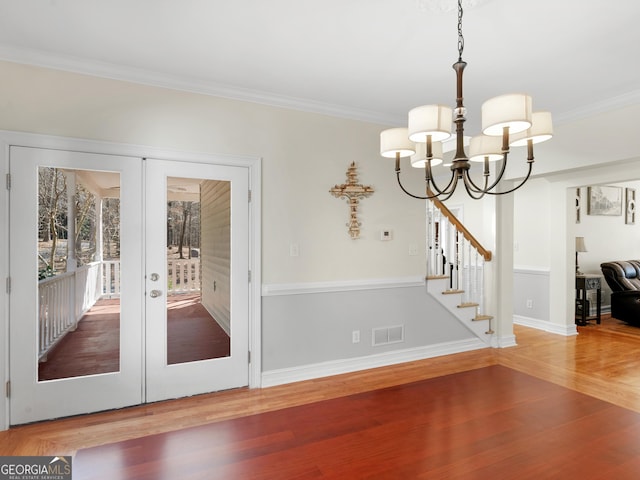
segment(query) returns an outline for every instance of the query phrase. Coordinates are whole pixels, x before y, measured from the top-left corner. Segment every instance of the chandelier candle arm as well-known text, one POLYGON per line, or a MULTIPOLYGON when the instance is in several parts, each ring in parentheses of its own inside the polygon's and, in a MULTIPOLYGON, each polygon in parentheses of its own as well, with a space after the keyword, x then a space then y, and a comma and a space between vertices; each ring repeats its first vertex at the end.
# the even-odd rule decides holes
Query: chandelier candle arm
POLYGON ((429 145, 424 143, 415 143, 416 153, 410 157, 411 166, 415 168, 423 168, 428 162, 432 166, 440 165, 443 161, 443 151, 442 142, 431 142, 431 151, 429 151, 429 145))
POLYGON ((528 167, 527 173, 523 179, 519 184, 512 188, 508 190, 502 191, 490 191, 498 185, 498 181, 494 182, 483 194, 494 195, 500 195, 512 193, 524 185, 528 180, 532 172, 533 160, 533 148, 531 144, 528 148, 528 157, 527 161, 528 167))

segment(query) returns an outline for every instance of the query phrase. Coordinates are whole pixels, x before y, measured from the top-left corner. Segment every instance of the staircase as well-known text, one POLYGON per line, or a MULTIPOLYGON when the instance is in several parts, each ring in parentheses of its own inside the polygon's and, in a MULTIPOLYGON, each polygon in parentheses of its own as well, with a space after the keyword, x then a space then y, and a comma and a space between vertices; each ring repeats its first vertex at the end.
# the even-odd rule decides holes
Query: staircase
POLYGON ((491 260, 492 254, 481 245, 443 203, 436 198, 429 202, 427 210, 427 290, 433 297, 453 314, 472 333, 489 345, 493 334, 492 323, 493 317, 485 313, 484 306, 485 263, 491 260))

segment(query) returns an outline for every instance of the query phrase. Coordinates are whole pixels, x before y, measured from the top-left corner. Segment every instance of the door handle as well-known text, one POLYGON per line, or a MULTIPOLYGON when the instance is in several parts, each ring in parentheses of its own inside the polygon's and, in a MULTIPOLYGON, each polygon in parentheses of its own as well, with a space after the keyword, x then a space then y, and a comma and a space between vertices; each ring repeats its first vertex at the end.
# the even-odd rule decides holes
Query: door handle
POLYGON ((151 273, 150 278, 151 281, 158 281, 159 277, 160 276, 156 273, 151 273))
POLYGON ((151 298, 156 298, 162 295, 162 291, 158 290, 151 290, 150 295, 151 298))

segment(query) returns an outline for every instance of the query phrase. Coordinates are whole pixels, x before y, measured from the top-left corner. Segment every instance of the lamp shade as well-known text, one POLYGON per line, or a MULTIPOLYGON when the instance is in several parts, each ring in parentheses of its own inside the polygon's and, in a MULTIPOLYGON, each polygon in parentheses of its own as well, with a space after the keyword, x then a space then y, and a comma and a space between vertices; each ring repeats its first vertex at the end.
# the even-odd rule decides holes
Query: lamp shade
MULTIPOLYGON (((426 161, 426 143, 416 143, 416 153, 411 156, 411 166, 415 168, 424 168, 426 161)), ((443 150, 441 142, 432 142, 432 155, 431 166, 437 166, 443 162, 443 150)))
POLYGON ((577 253, 578 252, 587 252, 586 246, 585 244, 584 237, 576 237, 575 240, 576 244, 575 248, 577 253))
POLYGON ((532 112, 532 99, 529 95, 523 94, 505 94, 488 100, 484 102, 481 109, 482 119, 482 130, 485 135, 498 136, 502 136, 504 127, 509 127, 509 134, 515 134, 526 130, 531 126, 532 112))
POLYGON ((471 139, 469 149, 469 160, 476 162, 483 162, 486 156, 489 161, 496 161, 502 159, 504 155, 502 151, 502 137, 482 135, 478 135, 471 139))
POLYGON ((531 127, 524 131, 515 135, 510 143, 510 146, 526 146, 528 140, 532 140, 533 144, 543 142, 552 138, 553 134, 552 116, 550 112, 544 111, 533 112, 532 117, 532 123, 531 127))
POLYGON ((451 137, 452 119, 452 108, 442 105, 425 105, 410 110, 408 116, 408 123, 409 139, 415 142, 427 143, 427 136, 431 136, 433 141, 441 141, 451 137))
POLYGON ((396 154, 399 153, 401 157, 406 157, 415 153, 415 145, 408 138, 408 129, 400 127, 401 128, 393 128, 385 130, 380 133, 380 153, 383 157, 390 158, 396 158, 396 154))

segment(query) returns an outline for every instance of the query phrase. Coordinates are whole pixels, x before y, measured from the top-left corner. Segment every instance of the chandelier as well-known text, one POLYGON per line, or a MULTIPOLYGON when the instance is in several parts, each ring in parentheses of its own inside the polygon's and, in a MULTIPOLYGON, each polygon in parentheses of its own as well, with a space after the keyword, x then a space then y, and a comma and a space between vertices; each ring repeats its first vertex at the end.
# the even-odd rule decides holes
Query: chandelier
POLYGON ((457 81, 457 96, 455 109, 442 105, 427 105, 414 108, 408 113, 408 128, 390 128, 380 133, 380 152, 383 157, 396 159, 395 170, 398 183, 403 192, 414 198, 446 200, 452 196, 459 183, 463 184, 469 196, 474 199, 481 199, 485 194, 498 195, 510 193, 521 187, 530 177, 534 160, 532 145, 552 138, 552 121, 550 112, 532 112, 532 98, 525 94, 506 94, 487 100, 481 107, 483 133, 470 139, 468 157, 465 150, 464 124, 467 112, 463 104, 463 71, 467 64, 462 59, 464 40, 462 33, 463 0, 458 0, 458 61, 453 64, 457 81), (498 188, 506 169, 510 147, 527 146, 527 173, 523 180, 516 186, 507 190, 498 188), (411 156, 411 165, 416 168, 423 168, 425 173, 426 191, 424 196, 412 194, 403 185, 401 180, 400 158, 411 156), (451 137, 452 123, 456 124, 455 135, 455 152, 451 166, 451 177, 447 185, 441 188, 434 177, 433 167, 443 163, 442 142, 451 137), (471 162, 483 163, 483 178, 476 182, 470 176, 471 162), (501 159, 497 173, 491 178, 490 164, 501 159))

